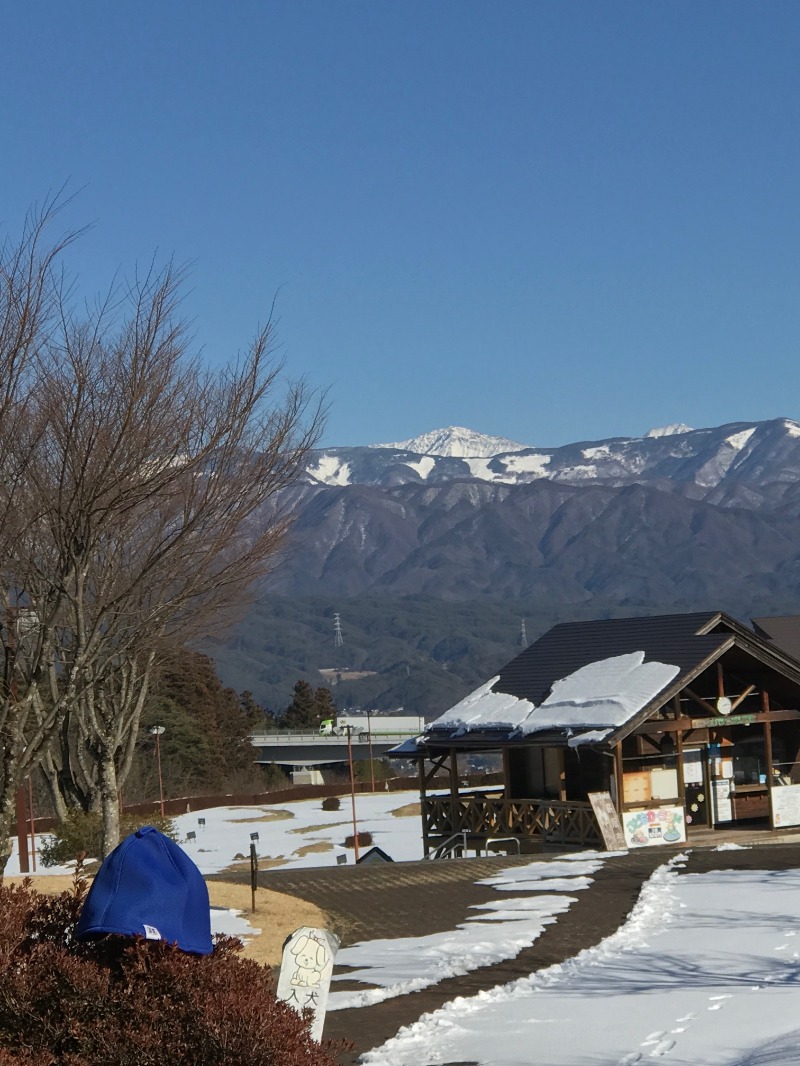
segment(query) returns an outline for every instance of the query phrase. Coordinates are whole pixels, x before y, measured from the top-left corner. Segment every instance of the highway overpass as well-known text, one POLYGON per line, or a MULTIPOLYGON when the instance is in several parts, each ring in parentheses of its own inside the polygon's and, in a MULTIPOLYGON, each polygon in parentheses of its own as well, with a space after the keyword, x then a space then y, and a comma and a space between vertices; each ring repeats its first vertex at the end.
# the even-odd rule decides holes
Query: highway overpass
MULTIPOLYGON (((332 763, 348 763, 348 742, 346 736, 332 735, 322 735, 312 732, 275 732, 251 735, 251 741, 256 751, 255 762, 263 765, 274 764, 298 767, 312 767, 332 763)), ((418 733, 399 733, 371 735, 371 750, 373 757, 380 757, 388 750, 418 733)), ((352 734, 352 752, 354 760, 368 760, 370 756, 370 734, 366 731, 352 734)))

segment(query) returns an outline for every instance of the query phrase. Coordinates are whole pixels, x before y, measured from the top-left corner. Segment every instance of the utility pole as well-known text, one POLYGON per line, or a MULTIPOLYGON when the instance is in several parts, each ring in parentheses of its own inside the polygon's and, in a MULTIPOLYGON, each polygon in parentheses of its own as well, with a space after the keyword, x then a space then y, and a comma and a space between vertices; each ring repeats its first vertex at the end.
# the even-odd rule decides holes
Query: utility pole
POLYGON ((355 793, 355 786, 352 747, 352 725, 347 725, 349 773, 350 773, 351 797, 355 862, 357 863, 359 859, 358 828, 357 827, 355 793))

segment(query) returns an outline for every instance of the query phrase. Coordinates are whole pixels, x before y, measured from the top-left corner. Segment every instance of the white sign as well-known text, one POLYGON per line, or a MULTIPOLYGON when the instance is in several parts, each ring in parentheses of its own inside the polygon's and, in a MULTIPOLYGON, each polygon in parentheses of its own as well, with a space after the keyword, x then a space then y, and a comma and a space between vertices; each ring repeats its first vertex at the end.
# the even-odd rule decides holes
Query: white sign
POLYGON ((288 1003, 299 1013, 306 1009, 314 1012, 310 1027, 310 1036, 317 1042, 321 1041, 330 984, 334 961, 339 945, 338 937, 326 930, 309 927, 301 927, 290 936, 284 946, 277 990, 277 998, 288 1003))
POLYGON ((686 838, 685 816, 683 807, 661 807, 644 810, 625 812, 622 816, 623 831, 629 848, 685 842, 686 838))
POLYGON ((774 828, 800 825, 800 785, 784 785, 771 788, 771 797, 773 817, 773 824, 774 828))
POLYGON ((721 778, 713 781, 713 820, 715 824, 725 822, 733 821, 733 811, 731 797, 730 780, 726 778, 721 778))

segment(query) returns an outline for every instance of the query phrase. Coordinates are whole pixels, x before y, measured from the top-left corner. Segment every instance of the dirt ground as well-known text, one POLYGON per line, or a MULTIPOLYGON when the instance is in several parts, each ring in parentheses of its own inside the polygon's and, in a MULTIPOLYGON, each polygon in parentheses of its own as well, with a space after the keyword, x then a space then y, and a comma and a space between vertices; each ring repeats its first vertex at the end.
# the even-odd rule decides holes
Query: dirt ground
MULTIPOLYGON (((259 932, 246 940, 243 955, 266 966, 273 967, 280 964, 282 946, 287 937, 301 926, 325 927, 329 920, 322 910, 314 904, 287 894, 259 887, 256 894, 256 912, 251 911, 252 897, 249 885, 214 881, 207 881, 211 906, 238 910, 259 932)), ((61 892, 72 888, 72 876, 45 875, 41 876, 32 875, 31 880, 34 888, 44 894, 61 892)), ((25 879, 20 876, 6 876, 5 884, 19 884, 25 879)))

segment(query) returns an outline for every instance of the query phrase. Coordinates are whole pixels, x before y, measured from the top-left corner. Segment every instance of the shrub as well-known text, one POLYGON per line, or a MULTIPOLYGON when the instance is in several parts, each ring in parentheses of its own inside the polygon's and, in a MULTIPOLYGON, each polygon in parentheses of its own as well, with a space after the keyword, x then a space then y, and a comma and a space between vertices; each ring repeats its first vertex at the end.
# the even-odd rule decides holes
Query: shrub
POLYGON ((326 811, 338 811, 341 807, 341 802, 338 796, 331 796, 325 798, 322 802, 322 809, 326 811))
MULTIPOLYGON (((373 844, 373 838, 371 833, 367 831, 359 831, 358 836, 358 842, 359 848, 369 846, 373 844)), ((354 848, 355 836, 351 834, 345 838, 344 846, 347 848, 354 848)))
MULTIPOLYGON (((76 810, 70 812, 65 820, 39 846, 39 856, 44 867, 59 865, 75 860, 78 855, 84 854, 92 858, 100 858, 102 845, 102 815, 98 812, 87 812, 76 810)), ((123 814, 120 819, 120 840, 146 824, 153 825, 173 840, 177 840, 177 835, 172 821, 159 815, 144 815, 123 814)))
POLYGON ((216 1066, 223 1063, 258 1066, 333 1066, 332 1049, 313 1043, 300 1016, 275 997, 273 979, 268 969, 238 956, 240 941, 218 936, 211 956, 190 956, 162 942, 110 936, 78 944, 73 931, 82 906, 83 890, 45 898, 26 885, 0 888, 0 1066, 109 1066, 159 1066, 167 1061, 174 1066, 216 1066))

